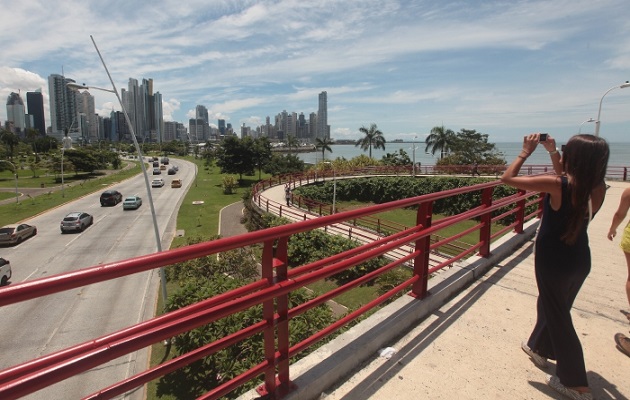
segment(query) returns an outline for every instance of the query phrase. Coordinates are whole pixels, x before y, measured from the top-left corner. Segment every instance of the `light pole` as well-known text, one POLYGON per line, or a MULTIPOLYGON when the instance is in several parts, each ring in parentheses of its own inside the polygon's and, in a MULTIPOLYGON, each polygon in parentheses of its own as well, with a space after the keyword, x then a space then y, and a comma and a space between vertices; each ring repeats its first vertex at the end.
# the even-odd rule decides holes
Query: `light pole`
POLYGON ((412 153, 413 154, 412 159, 412 176, 415 177, 416 175, 416 165, 415 158, 416 142, 417 136, 414 136, 413 140, 412 153))
POLYGON ((580 124, 579 130, 578 133, 579 135, 581 132, 582 126, 586 123, 592 122, 596 121, 592 118, 588 118, 590 119, 586 120, 580 124))
POLYGON ((17 170, 15 164, 7 160, 0 160, 0 162, 5 162, 10 164, 13 168, 15 184, 15 191, 16 199, 16 203, 19 203, 18 194, 17 172, 17 170))
POLYGON ((332 163, 325 160, 324 164, 326 164, 330 165, 333 171, 333 197, 332 210, 332 214, 336 213, 336 172, 334 167, 332 163))
MULTIPOLYGON (((92 42, 112 85, 112 89, 101 88, 92 86, 86 86, 68 82, 67 87, 77 90, 82 89, 90 89, 99 90, 115 94, 120 105, 131 134, 134 146, 137 152, 145 182, 146 190, 151 212, 156 244, 157 253, 162 251, 161 242, 155 209, 151 192, 151 187, 145 165, 143 156, 137 140, 135 132, 126 109, 117 90, 113 80, 102 56, 94 40, 92 35, 90 35, 92 42)), ((165 305, 167 300, 166 281, 164 268, 160 267, 159 271, 163 298, 165 305)))
POLYGON ((595 136, 599 136, 601 110, 602 106, 602 102, 605 96, 611 91, 617 88, 623 89, 624 88, 630 87, 630 82, 626 80, 626 82, 618 86, 614 86, 606 91, 601 98, 599 104, 599 108, 597 118, 595 121, 595 136))

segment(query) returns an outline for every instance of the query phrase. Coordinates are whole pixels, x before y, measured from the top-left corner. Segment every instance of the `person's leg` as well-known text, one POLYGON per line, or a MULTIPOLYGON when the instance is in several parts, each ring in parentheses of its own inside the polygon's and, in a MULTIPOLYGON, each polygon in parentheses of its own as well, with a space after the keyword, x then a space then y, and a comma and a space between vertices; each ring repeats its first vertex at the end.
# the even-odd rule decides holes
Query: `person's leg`
MULTIPOLYGON (((628 271, 628 274, 626 282, 626 293, 629 306, 630 308, 630 253, 624 252, 626 259, 628 271)), ((627 317, 630 319, 630 316, 627 317)))

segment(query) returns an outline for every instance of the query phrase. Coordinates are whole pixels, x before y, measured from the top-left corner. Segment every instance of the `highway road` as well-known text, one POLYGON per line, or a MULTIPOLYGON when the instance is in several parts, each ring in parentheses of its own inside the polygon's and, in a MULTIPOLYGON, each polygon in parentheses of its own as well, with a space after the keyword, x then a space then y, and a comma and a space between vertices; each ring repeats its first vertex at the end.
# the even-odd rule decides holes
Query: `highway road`
MULTIPOLYGON (((123 196, 138 195, 143 199, 143 205, 138 210, 123 210, 121 203, 113 207, 100 207, 100 191, 68 203, 25 221, 38 227, 38 234, 17 246, 0 248, 0 256, 11 261, 13 273, 11 283, 16 283, 155 252, 157 248, 151 214, 143 175, 102 188, 119 190, 123 196), (64 215, 74 211, 82 211, 94 215, 94 224, 80 233, 61 233, 59 225, 64 215)), ((0 329, 0 370, 118 330, 153 317, 160 280, 158 271, 149 271, 104 283, 96 284, 1 308, 2 322, 0 329)), ((75 399, 83 397, 147 368, 148 349, 121 358, 95 369, 30 395, 27 399, 75 399)), ((163 187, 151 189, 163 248, 167 250, 175 232, 177 212, 187 190, 195 176, 195 164, 182 160, 171 160, 171 165, 178 165, 179 171, 174 175, 167 175, 166 170, 160 175, 166 183, 163 187), (183 179, 183 188, 171 188, 170 183, 173 178, 183 179)), ((141 389, 125 398, 141 399, 141 389)), ((148 171, 150 180, 154 177, 150 165, 148 171)))

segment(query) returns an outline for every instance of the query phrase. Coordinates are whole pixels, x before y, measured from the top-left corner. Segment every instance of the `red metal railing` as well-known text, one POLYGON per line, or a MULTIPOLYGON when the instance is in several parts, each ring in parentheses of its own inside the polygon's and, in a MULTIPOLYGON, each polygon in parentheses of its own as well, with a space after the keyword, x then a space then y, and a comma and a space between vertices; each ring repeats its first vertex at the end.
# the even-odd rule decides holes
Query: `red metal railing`
MULTIPOLYGON (((474 253, 484 257, 489 256, 492 239, 509 230, 522 232, 524 222, 539 215, 540 210, 527 214, 526 207, 539 201, 538 193, 524 192, 493 200, 493 190, 500 182, 490 182, 443 192, 430 194, 302 221, 286 225, 88 268, 8 286, 0 289, 0 307, 177 263, 252 245, 261 245, 263 250, 260 262, 262 267, 261 279, 237 289, 129 327, 42 357, 0 371, 0 399, 11 399, 26 395, 130 353, 257 305, 262 305, 263 311, 259 321, 239 331, 105 388, 87 397, 101 399, 117 396, 254 335, 264 333, 264 361, 206 393, 202 399, 219 398, 245 383, 262 375, 265 379, 259 391, 276 396, 291 389, 289 359, 400 292, 410 290, 410 294, 420 300, 427 296, 427 281, 432 273, 474 253), (366 243, 357 248, 314 262, 289 269, 287 246, 292 235, 316 229, 324 229, 378 213, 408 207, 417 207, 415 226, 366 243), (413 266, 413 276, 393 289, 298 343, 288 343, 292 318, 407 262, 413 266), (410 245, 414 248, 398 258, 390 258, 386 265, 303 304, 289 308, 288 294, 304 286, 324 279, 368 260, 410 245), (470 210, 433 222, 432 204, 440 199, 480 190, 482 202, 470 210), (433 265, 429 265, 429 255, 432 250, 474 232, 480 233, 478 242, 450 258, 433 265), (450 226, 467 220, 475 220, 475 226, 431 244, 430 237, 450 226), (515 221, 492 235, 490 225, 509 216, 515 216, 515 221), (510 206, 515 206, 510 211, 501 211, 510 206)), ((254 200, 260 204, 260 189, 266 184, 262 183, 255 192, 254 200)))

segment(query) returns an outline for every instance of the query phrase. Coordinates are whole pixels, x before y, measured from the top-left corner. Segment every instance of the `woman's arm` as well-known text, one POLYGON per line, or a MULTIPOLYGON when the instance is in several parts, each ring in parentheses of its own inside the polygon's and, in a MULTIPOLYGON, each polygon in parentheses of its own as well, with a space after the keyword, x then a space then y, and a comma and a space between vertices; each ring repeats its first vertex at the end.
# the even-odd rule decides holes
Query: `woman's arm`
POLYGON ((549 153, 550 157, 554 170, 557 175, 563 175, 563 169, 561 161, 561 155, 556 146, 555 139, 548 135, 547 140, 543 142, 540 142, 548 153, 549 153))
POLYGON ((613 219, 607 235, 609 240, 613 240, 617 233, 616 231, 618 227, 625 218, 630 207, 630 188, 626 188, 622 194, 618 208, 613 217, 613 219))
MULTIPOLYGON (((548 193, 553 197, 560 196, 561 192, 561 187, 557 176, 546 175, 526 176, 518 176, 522 165, 532 152, 535 151, 539 142, 539 133, 524 136, 523 149, 502 175, 501 181, 506 184, 524 190, 538 191, 548 193)), ((555 140, 553 142, 555 147, 555 140)))

